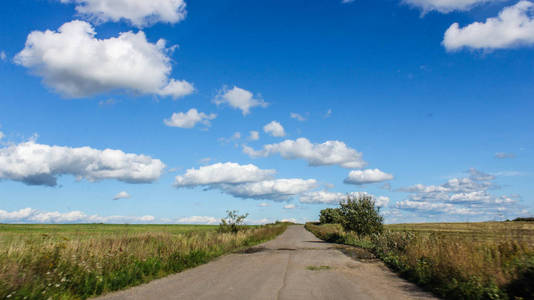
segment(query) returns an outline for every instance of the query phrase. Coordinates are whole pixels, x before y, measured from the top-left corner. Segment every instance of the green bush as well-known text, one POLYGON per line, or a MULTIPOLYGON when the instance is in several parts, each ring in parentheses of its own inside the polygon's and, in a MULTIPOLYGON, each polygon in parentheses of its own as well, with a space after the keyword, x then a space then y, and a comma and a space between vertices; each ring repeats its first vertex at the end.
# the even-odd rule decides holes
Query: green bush
POLYGON ((345 230, 354 232, 359 235, 370 235, 383 232, 383 218, 379 213, 379 208, 375 206, 375 202, 372 196, 367 195, 353 196, 349 195, 346 200, 340 203, 339 211, 341 215, 341 224, 345 230))
POLYGON ((219 225, 218 232, 222 233, 233 232, 231 233, 236 233, 241 230, 245 228, 244 221, 248 216, 248 213, 243 215, 239 215, 238 211, 234 210, 235 211, 227 211, 227 217, 222 219, 221 218, 221 223, 219 225))
POLYGON ((320 218, 319 220, 321 224, 341 224, 342 220, 341 214, 339 208, 327 208, 320 211, 320 218))

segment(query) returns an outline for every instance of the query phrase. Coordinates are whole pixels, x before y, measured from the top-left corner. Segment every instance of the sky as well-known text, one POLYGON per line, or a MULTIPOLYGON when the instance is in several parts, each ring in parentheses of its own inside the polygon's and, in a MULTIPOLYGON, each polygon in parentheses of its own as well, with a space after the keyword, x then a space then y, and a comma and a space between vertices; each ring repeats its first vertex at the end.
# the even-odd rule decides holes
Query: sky
POLYGON ((154 0, 23 0, 3 2, 0 11, 0 223, 172 223, 217 224, 229 209, 249 214, 247 222, 254 225, 281 220, 301 222, 316 220, 321 209, 335 206, 349 195, 372 195, 387 223, 502 220, 534 214, 534 98, 534 2, 497 0, 274 0, 270 1, 154 0))

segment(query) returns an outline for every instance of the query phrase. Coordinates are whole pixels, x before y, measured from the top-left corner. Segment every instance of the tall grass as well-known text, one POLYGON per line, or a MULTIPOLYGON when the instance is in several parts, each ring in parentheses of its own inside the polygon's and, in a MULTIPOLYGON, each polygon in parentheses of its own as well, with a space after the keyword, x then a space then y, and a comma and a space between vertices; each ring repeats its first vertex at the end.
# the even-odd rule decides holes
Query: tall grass
POLYGON ((237 233, 218 233, 214 230, 194 230, 178 233, 172 233, 167 230, 158 231, 156 226, 152 232, 147 230, 114 233, 110 232, 100 233, 96 230, 92 235, 80 234, 50 233, 13 235, 8 229, 3 239, 0 237, 0 299, 82 299, 146 282, 202 264, 216 257, 243 247, 247 247, 273 238, 285 230, 287 224, 277 224, 258 227, 250 227, 237 233))
MULTIPOLYGON (((404 277, 441 297, 451 299, 534 299, 534 249, 530 243, 512 238, 493 239, 477 238, 472 238, 471 235, 453 234, 451 227, 447 232, 441 233, 439 229, 433 232, 401 231, 396 227, 396 231, 387 230, 381 234, 363 237, 345 231, 337 224, 319 225, 308 223, 306 228, 322 239, 332 242, 341 243, 361 247, 370 251, 383 260, 390 268, 399 273, 404 277)), ((481 237, 487 235, 486 231, 481 230, 481 237)))

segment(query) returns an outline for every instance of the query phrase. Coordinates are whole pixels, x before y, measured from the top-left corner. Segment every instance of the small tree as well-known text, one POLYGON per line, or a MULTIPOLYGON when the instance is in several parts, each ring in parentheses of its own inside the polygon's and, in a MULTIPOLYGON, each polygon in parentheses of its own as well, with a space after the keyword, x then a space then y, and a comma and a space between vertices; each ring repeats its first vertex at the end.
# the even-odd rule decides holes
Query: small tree
POLYGON ((222 219, 218 229, 219 232, 231 232, 236 233, 244 227, 244 220, 248 217, 248 213, 241 215, 240 216, 237 210, 232 211, 228 210, 227 213, 227 217, 222 219))
POLYGON ((341 223, 345 230, 353 231, 360 235, 370 235, 376 233, 381 233, 383 230, 383 217, 379 214, 380 208, 375 207, 375 202, 372 196, 366 195, 353 196, 349 195, 346 200, 341 202, 339 208, 342 219, 341 223))
POLYGON ((320 218, 319 220, 321 224, 340 224, 342 220, 340 210, 339 208, 327 208, 320 211, 320 218))

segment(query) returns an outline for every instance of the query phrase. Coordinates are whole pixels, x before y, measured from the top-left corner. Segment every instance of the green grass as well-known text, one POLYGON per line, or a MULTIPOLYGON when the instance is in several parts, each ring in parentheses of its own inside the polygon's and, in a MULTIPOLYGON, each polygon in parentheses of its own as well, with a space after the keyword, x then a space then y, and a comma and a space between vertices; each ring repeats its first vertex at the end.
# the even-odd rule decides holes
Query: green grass
POLYGON ((261 226, 249 226, 237 233, 217 233, 217 226, 170 225, 119 225, 85 224, 83 225, 0 225, 0 299, 82 299, 140 284, 205 263, 218 256, 252 246, 275 237, 286 229, 287 224, 281 224, 261 226))
POLYGON ((387 225, 384 234, 368 236, 359 236, 350 232, 345 232, 339 224, 318 225, 311 223, 306 224, 306 228, 323 240, 360 247, 370 251, 385 262, 393 270, 405 278, 434 293, 440 297, 450 299, 534 299, 534 249, 532 241, 534 229, 534 224, 525 222, 489 222, 485 223, 448 223, 387 225))
POLYGON ((308 270, 315 271, 328 270, 332 267, 329 266, 324 265, 320 266, 307 266, 306 269, 308 270))

